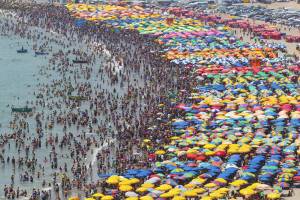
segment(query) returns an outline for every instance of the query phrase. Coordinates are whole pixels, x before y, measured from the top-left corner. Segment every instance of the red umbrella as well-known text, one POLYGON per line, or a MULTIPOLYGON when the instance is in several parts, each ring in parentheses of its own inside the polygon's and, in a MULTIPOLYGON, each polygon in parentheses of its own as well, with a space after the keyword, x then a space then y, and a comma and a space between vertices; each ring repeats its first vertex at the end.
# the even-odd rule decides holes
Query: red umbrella
POLYGON ((220 150, 219 152, 218 150, 215 154, 216 156, 225 157, 226 155, 226 151, 220 150))
POLYGON ((198 154, 187 154, 187 158, 190 159, 196 159, 197 155, 198 154))
POLYGON ((198 155, 195 159, 195 160, 204 161, 208 158, 207 157, 203 155, 198 155))
POLYGON ((300 176, 294 176, 293 179, 295 181, 300 181, 300 176))
POLYGON ((196 167, 199 166, 195 163, 188 163, 187 166, 192 167, 196 167))

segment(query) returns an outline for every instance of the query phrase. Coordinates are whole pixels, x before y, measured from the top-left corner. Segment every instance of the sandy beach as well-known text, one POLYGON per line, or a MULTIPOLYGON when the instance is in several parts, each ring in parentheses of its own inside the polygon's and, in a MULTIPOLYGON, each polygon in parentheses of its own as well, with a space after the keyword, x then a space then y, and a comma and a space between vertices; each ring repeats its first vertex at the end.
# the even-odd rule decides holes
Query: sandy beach
MULTIPOLYGON (((187 190, 198 189, 192 197, 199 199, 221 192, 223 198, 250 199, 244 190, 249 188, 256 198, 267 197, 270 192, 266 193, 255 187, 261 186, 277 194, 282 189, 280 180, 289 179, 299 172, 294 164, 299 162, 297 154, 300 150, 298 97, 299 75, 297 60, 300 56, 295 43, 288 43, 282 40, 271 40, 255 41, 250 33, 237 29, 227 29, 226 25, 213 22, 214 16, 199 15, 183 10, 167 10, 172 17, 161 16, 162 10, 145 9, 138 6, 126 7, 107 5, 104 15, 97 16, 101 11, 90 5, 82 5, 71 12, 71 6, 29 4, 17 5, 11 11, 11 4, 2 3, 0 15, 0 44, 9 50, 3 53, 0 64, 7 67, 3 69, 1 107, 0 159, 1 186, 0 199, 27 199, 38 200, 67 199, 74 196, 84 199, 96 193, 102 193, 112 199, 122 200, 131 192, 140 197, 147 194, 156 199, 174 189, 176 195, 160 198, 171 199, 177 195, 189 200, 187 190), (232 183, 241 179, 248 188, 234 188, 232 183), (253 66, 253 58, 259 54, 261 66, 253 66), (290 59, 278 43, 286 44, 287 53, 293 55, 290 59), (151 187, 146 189, 141 186, 151 183, 151 187), (266 48, 268 43, 274 43, 273 47, 266 48), (99 21, 90 18, 98 16, 99 21)), ((293 35, 300 34, 299 29, 276 25, 283 32, 293 35)), ((299 199, 299 190, 295 188, 293 196, 284 199, 299 199)), ((280 9, 279 3, 266 6, 280 9)), ((218 14, 225 19, 228 15, 218 14)), ((291 1, 287 6, 293 6, 291 1)), ((254 21, 259 24, 264 22, 254 21)))

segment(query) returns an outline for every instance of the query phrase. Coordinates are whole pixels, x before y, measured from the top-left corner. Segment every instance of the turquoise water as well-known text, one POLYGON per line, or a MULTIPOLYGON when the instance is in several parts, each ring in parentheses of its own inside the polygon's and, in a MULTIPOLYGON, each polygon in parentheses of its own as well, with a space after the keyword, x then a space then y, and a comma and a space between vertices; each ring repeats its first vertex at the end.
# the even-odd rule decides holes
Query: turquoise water
MULTIPOLYGON (((10 120, 14 117, 11 112, 11 107, 24 107, 28 101, 33 101, 35 103, 36 98, 33 92, 37 92, 39 88, 37 84, 49 83, 53 80, 60 79, 60 73, 46 68, 48 65, 52 53, 61 48, 54 44, 50 44, 54 49, 49 56, 34 56, 34 51, 31 49, 32 45, 31 41, 10 36, 11 37, 4 37, 0 36, 0 64, 1 68, 0 83, 0 122, 2 125, 0 129, 0 134, 11 133, 12 131, 8 126, 10 120), (28 49, 28 53, 24 54, 18 54, 16 51, 22 47, 28 49), (51 73, 48 77, 40 74, 42 68, 44 72, 51 73)), ((42 140, 42 148, 35 149, 35 154, 39 164, 42 164, 45 169, 45 174, 38 180, 35 175, 34 183, 26 182, 20 182, 20 174, 27 170, 16 168, 15 171, 11 168, 11 164, 5 164, 0 163, 0 200, 5 199, 3 189, 5 185, 9 185, 11 182, 11 175, 15 175, 15 188, 26 189, 29 195, 34 187, 41 189, 43 180, 47 181, 47 184, 52 181, 53 173, 60 171, 51 169, 51 166, 49 162, 43 163, 44 157, 48 157, 51 150, 50 147, 46 148, 45 145, 45 137, 42 140)), ((31 140, 30 136, 36 137, 35 128, 34 117, 26 118, 29 123, 29 134, 24 142, 25 145, 31 145, 31 140)), ((14 145, 14 141, 10 140, 10 147, 5 144, 5 159, 8 156, 18 158, 18 152, 14 145)), ((67 149, 63 151, 58 152, 59 164, 61 166, 65 163, 67 163, 70 169, 72 161, 69 157, 61 157, 63 154, 65 156, 70 153, 67 149)), ((52 130, 45 130, 44 135, 51 133, 61 136, 63 132, 61 126, 57 126, 52 130)), ((98 79, 94 73, 90 79, 91 85, 97 85, 98 79)), ((76 131, 75 127, 68 129, 74 133, 84 131, 88 131, 83 128, 76 131)), ((95 162, 95 157, 89 157, 86 161, 86 163, 95 162)), ((88 103, 87 103, 81 105, 82 110, 88 107, 88 103)), ((86 46, 82 44, 79 48, 88 51, 86 46)), ((110 88, 109 84, 103 84, 102 87, 108 89, 110 88)), ((49 114, 50 110, 43 109, 44 114, 49 114)), ((21 157, 24 157, 25 152, 21 151, 21 157)), ((41 112, 41 108, 37 108, 37 112, 41 112)), ((71 170, 69 169, 67 174, 70 176, 71 170)), ((77 80, 85 81, 82 77, 77 80)), ((41 171, 38 166, 36 172, 41 171)), ((32 156, 31 151, 28 157, 32 156)))
MULTIPOLYGON (((4 37, 0 36, 0 65, 1 69, 0 78, 0 124, 1 122, 0 134, 9 133, 11 132, 8 126, 10 120, 14 117, 11 112, 11 107, 24 107, 28 101, 29 102, 35 99, 33 93, 36 88, 37 80, 34 74, 37 74, 40 68, 45 61, 46 57, 35 57, 34 52, 30 48, 30 43, 23 39, 15 37, 4 37), (16 51, 22 46, 28 50, 28 53, 24 54, 18 54, 16 51)), ((10 177, 13 173, 15 176, 15 183, 19 186, 19 170, 18 168, 14 171, 8 166, 0 164, 0 183, 1 187, 0 194, 0 199, 5 199, 3 196, 3 186, 11 183, 10 177)), ((17 159, 17 152, 13 144, 9 149, 6 144, 5 149, 5 156, 15 156, 17 159)), ((19 187, 22 189, 29 189, 42 183, 38 181, 33 185, 24 183, 19 187)), ((30 125, 33 122, 29 120, 30 125)), ((29 134, 33 134, 32 130, 29 134)))
POLYGON ((2 124, 1 133, 7 130, 7 126, 10 119, 12 118, 11 113, 11 106, 20 107, 25 106, 27 101, 30 101, 34 99, 33 93, 36 85, 36 78, 32 75, 38 72, 39 67, 45 59, 44 57, 34 57, 34 52, 29 49, 29 43, 25 40, 18 38, 9 38, 0 36, 0 65, 1 69, 0 78, 0 123, 2 124), (22 46, 28 49, 28 53, 24 54, 17 54, 16 51, 22 46))

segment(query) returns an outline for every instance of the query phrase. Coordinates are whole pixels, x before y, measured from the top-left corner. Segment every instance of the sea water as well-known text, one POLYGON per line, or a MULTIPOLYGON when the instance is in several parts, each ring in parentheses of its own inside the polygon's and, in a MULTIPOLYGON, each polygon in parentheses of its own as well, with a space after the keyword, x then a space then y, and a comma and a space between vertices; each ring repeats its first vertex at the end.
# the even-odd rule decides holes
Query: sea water
POLYGON ((7 129, 8 122, 11 118, 11 107, 24 107, 27 101, 30 101, 34 99, 33 92, 36 82, 33 74, 37 72, 38 68, 43 62, 44 58, 38 57, 34 57, 34 52, 30 51, 30 49, 28 53, 17 53, 17 51, 22 46, 27 49, 28 48, 28 44, 26 40, 21 40, 20 38, 16 38, 0 37, 0 65, 1 69, 0 76, 0 123, 2 124, 1 133, 7 129))
MULTIPOLYGON (((34 93, 33 95, 37 82, 37 78, 33 75, 38 73, 39 67, 45 63, 45 57, 35 57, 34 52, 29 48, 33 46, 29 41, 16 37, 12 37, 0 36, 0 66, 1 70, 0 75, 0 124, 1 122, 0 134, 10 133, 9 122, 13 117, 11 110, 12 107, 25 107, 28 102, 35 100, 34 93), (28 53, 17 53, 17 50, 22 47, 28 49, 28 53)), ((5 166, 4 164, 0 164, 0 183, 1 187, 0 194, 0 199, 4 199, 3 194, 3 186, 11 184, 11 175, 14 174, 15 178, 15 184, 18 185, 19 178, 18 167, 13 171, 10 166, 5 166)), ((17 158, 17 152, 13 144, 9 149, 6 144, 5 151, 5 155, 17 158)), ((22 183, 21 189, 27 189, 33 187, 22 183)))
MULTIPOLYGON (((50 83, 52 79, 56 79, 59 75, 59 72, 51 71, 51 77, 48 77, 39 75, 40 70, 49 64, 49 59, 51 56, 51 51, 49 56, 35 56, 35 53, 32 49, 33 44, 30 40, 22 39, 16 36, 0 36, 0 65, 1 69, 0 78, 0 124, 1 122, 0 134, 11 133, 12 131, 9 127, 9 122, 14 117, 14 113, 10 112, 12 107, 25 107, 27 102, 36 101, 36 98, 34 92, 38 91, 38 84, 50 83), (22 47, 27 49, 29 53, 17 53, 17 50, 22 47)), ((11 185, 11 176, 14 175, 14 180, 15 190, 18 186, 20 190, 26 189, 29 197, 33 188, 42 189, 42 183, 44 179, 47 183, 52 182, 54 169, 51 169, 51 163, 48 162, 43 165, 45 169, 45 174, 38 180, 35 174, 33 183, 29 182, 20 182, 20 174, 25 171, 18 168, 17 164, 14 171, 11 167, 11 163, 7 164, 0 163, 0 200, 4 199, 4 185, 11 185)), ((42 147, 35 150, 36 160, 37 158, 40 164, 46 156, 49 160, 49 153, 50 149, 45 147, 45 138, 42 138, 42 147)), ((14 156, 18 160, 18 152, 12 140, 10 142, 10 149, 8 145, 4 145, 5 151, 5 160, 9 155, 10 159, 14 156)), ((108 142, 104 142, 103 147, 101 146, 90 155, 85 162, 95 164, 96 160, 96 155, 99 150, 108 146, 108 142)), ((29 123, 29 134, 36 138, 34 116, 26 119, 29 123)), ((69 158, 64 158, 62 159, 59 157, 58 161, 60 165, 66 162, 69 167, 73 161, 69 158)), ((59 136, 63 134, 62 127, 57 126, 50 133, 58 134, 59 136)), ((97 84, 97 78, 93 75, 90 80, 92 84, 97 84)), ((24 141, 25 145, 31 145, 31 141, 29 140, 24 141)), ((54 52, 60 48, 56 45, 52 44, 54 48, 54 52)), ((109 84, 104 84, 102 88, 110 88, 109 84)), ((21 157, 24 157, 24 149, 21 149, 21 157)), ((94 173, 93 180, 97 180, 97 175, 94 173)), ((46 137, 48 133, 45 129, 44 137, 46 137)), ((75 134, 77 130, 69 130, 75 134)), ((70 170, 66 174, 71 177, 70 170)), ((82 108, 86 107, 88 105, 82 105, 82 108)), ((55 171, 59 174, 59 169, 55 171)), ((32 157, 31 151, 29 157, 32 157)), ((123 93, 118 90, 119 94, 123 93)), ((59 176, 57 180, 61 180, 59 176)), ((41 170, 36 170, 36 173, 41 170)), ((113 140, 110 142, 117 142, 113 140)), ((39 108, 36 109, 40 112, 39 108)), ((51 35, 49 32, 47 35, 51 35)))

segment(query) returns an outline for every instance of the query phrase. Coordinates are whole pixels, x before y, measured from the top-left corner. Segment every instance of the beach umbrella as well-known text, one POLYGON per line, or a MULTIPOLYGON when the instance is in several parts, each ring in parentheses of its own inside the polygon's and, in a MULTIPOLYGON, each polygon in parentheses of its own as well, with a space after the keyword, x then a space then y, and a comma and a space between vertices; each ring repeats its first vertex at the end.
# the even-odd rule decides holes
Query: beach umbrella
POLYGON ((160 186, 155 188, 156 190, 161 191, 166 191, 172 189, 172 186, 168 184, 164 184, 160 185, 160 186))
POLYGON ((172 194, 174 196, 178 195, 179 193, 180 195, 181 190, 178 188, 172 188, 171 191, 170 189, 168 193, 172 194))
POLYGON ((272 189, 272 187, 266 184, 260 184, 255 188, 261 190, 265 190, 272 189))
POLYGON ((176 196, 171 199, 173 200, 185 200, 186 198, 182 196, 176 196))
POLYGON ((202 200, 211 200, 213 199, 209 196, 205 196, 200 199, 202 200))
POLYGON ((213 198, 214 199, 219 199, 225 196, 225 194, 224 193, 220 193, 216 191, 214 192, 212 192, 209 196, 213 198))
POLYGON ((101 197, 105 196, 101 193, 95 193, 91 196, 97 198, 97 197, 101 197))
POLYGON ((218 178, 214 180, 217 182, 219 182, 225 184, 228 182, 224 179, 222 178, 218 178))
POLYGON ((267 196, 268 199, 280 199, 281 196, 280 193, 275 192, 273 193, 269 193, 267 196))
POLYGON ((217 146, 214 144, 207 143, 209 144, 205 144, 203 147, 203 148, 207 149, 211 149, 210 150, 215 148, 217 146))
POLYGON ((139 198, 137 197, 128 197, 124 200, 139 200, 139 198))
POLYGON ((138 197, 138 194, 134 193, 136 192, 128 191, 130 192, 126 192, 125 195, 125 196, 130 197, 138 197))
POLYGON ((251 189, 245 188, 246 189, 241 189, 240 191, 240 195, 241 194, 244 196, 250 196, 256 193, 255 191, 251 189))
POLYGON ((80 198, 78 197, 71 197, 67 200, 80 200, 80 198))
POLYGON ((153 197, 149 196, 144 196, 140 197, 140 200, 153 200, 153 197))
POLYGON ((159 196, 162 198, 170 198, 174 196, 172 193, 166 192, 168 193, 164 193, 159 196))
POLYGON ((285 189, 285 188, 289 188, 290 185, 288 183, 284 182, 280 182, 279 185, 281 187, 285 189))
POLYGON ((206 190, 202 188, 195 188, 192 190, 198 194, 202 194, 202 193, 206 192, 206 190))
POLYGON ((143 183, 141 186, 141 187, 146 188, 153 188, 154 186, 154 184, 150 183, 143 183))
POLYGON ((151 184, 159 182, 161 179, 158 177, 153 177, 144 182, 147 183, 153 183, 151 184))
POLYGON ((195 197, 199 195, 193 190, 188 190, 186 191, 182 194, 186 197, 195 197))
POLYGON ((158 150, 154 152, 156 153, 154 154, 158 155, 162 155, 166 153, 164 150, 158 150))
POLYGON ((217 186, 215 183, 207 183, 209 184, 205 184, 204 187, 209 188, 213 188, 217 186))
POLYGON ((107 195, 105 196, 104 196, 100 199, 103 200, 113 200, 115 198, 113 196, 107 195))
POLYGON ((121 185, 119 188, 119 190, 123 192, 127 192, 133 190, 133 187, 129 185, 121 185))
POLYGON ((192 189, 196 187, 196 184, 189 183, 189 184, 184 185, 184 187, 188 189, 192 189))
POLYGON ((135 190, 135 191, 139 193, 142 193, 148 191, 148 188, 140 187, 135 190))
POLYGON ((220 150, 216 152, 215 155, 218 156, 222 157, 226 156, 226 151, 220 150))
POLYGON ((239 187, 248 183, 247 181, 241 179, 237 180, 236 180, 229 184, 236 187, 239 187))
POLYGON ((111 184, 118 184, 120 180, 119 176, 112 175, 114 176, 110 176, 106 181, 106 183, 111 184))
POLYGON ((192 184, 199 185, 203 184, 206 180, 207 179, 198 178, 193 179, 190 183, 192 184))

